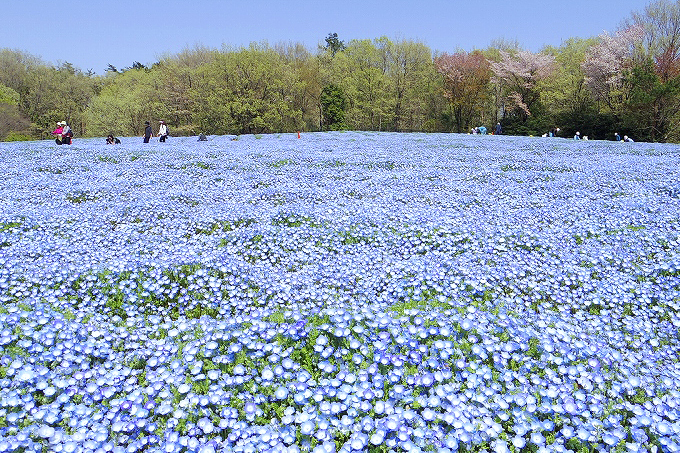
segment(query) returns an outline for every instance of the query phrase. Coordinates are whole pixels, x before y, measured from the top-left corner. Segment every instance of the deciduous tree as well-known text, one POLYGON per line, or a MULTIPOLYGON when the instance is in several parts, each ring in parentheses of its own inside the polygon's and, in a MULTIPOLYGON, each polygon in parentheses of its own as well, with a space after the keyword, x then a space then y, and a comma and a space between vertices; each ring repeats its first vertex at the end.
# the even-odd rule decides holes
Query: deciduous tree
POLYGON ((291 75, 282 56, 266 44, 253 44, 249 47, 235 51, 227 50, 216 56, 213 62, 201 68, 203 82, 192 92, 194 105, 198 106, 195 116, 202 130, 208 133, 259 133, 279 131, 299 130, 302 120, 301 112, 294 108, 290 89, 292 82, 291 75))
POLYGON ((419 42, 408 40, 391 41, 386 38, 380 38, 389 58, 388 78, 391 97, 392 119, 392 130, 399 131, 421 129, 425 120, 424 116, 427 94, 428 72, 433 72, 431 51, 427 46, 419 42))
POLYGON ((597 43, 596 39, 570 38, 562 43, 558 48, 548 47, 543 51, 555 56, 555 71, 540 84, 542 102, 546 110, 547 121, 551 123, 551 127, 557 126, 561 127, 566 135, 573 135, 577 130, 594 138, 606 138, 611 137, 612 125, 608 123, 608 115, 598 119, 597 105, 590 91, 585 83, 582 65, 589 48, 597 43))
POLYGON ((492 73, 490 64, 481 52, 458 52, 451 55, 445 53, 435 59, 434 63, 438 73, 442 75, 444 84, 444 95, 449 101, 452 110, 457 133, 468 129, 475 120, 479 120, 488 97, 488 89, 492 73))
POLYGON ((27 130, 30 125, 30 121, 21 114, 18 107, 20 96, 18 92, 0 83, 0 140, 5 139, 10 132, 23 132, 27 130))
POLYGON ((596 100, 602 103, 612 111, 619 111, 627 95, 624 84, 624 73, 632 68, 635 48, 642 35, 641 27, 628 27, 619 31, 613 36, 606 33, 599 36, 598 43, 590 47, 587 52, 582 67, 585 83, 592 93, 596 100))
POLYGON ((633 67, 626 79, 630 86, 630 97, 625 110, 633 115, 632 123, 642 128, 646 133, 639 138, 651 141, 663 141, 680 138, 680 131, 677 125, 680 120, 680 94, 678 90, 680 83, 680 1, 659 0, 649 4, 640 12, 634 12, 625 25, 642 30, 639 44, 635 49, 635 58, 633 67))
POLYGON ((537 88, 539 82, 551 74, 554 68, 554 57, 550 55, 538 54, 524 50, 520 50, 513 54, 500 50, 500 61, 491 63, 491 67, 494 73, 496 81, 503 87, 509 112, 518 116, 523 122, 532 114, 532 110, 540 101, 540 92, 537 88))
POLYGON ((332 61, 331 72, 328 76, 328 84, 332 84, 340 87, 347 98, 348 104, 345 117, 346 124, 350 129, 367 130, 383 130, 383 124, 391 124, 392 112, 389 107, 388 84, 388 71, 389 61, 385 52, 378 48, 372 40, 352 40, 347 46, 343 52, 336 54, 332 61))

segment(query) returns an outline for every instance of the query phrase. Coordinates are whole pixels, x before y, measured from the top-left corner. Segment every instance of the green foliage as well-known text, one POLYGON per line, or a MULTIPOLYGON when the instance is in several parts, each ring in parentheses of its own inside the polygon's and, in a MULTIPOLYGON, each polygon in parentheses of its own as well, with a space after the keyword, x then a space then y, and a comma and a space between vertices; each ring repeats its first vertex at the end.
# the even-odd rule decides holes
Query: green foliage
POLYGON ((0 223, 0 232, 9 231, 18 228, 22 226, 22 222, 11 221, 9 222, 0 223))
POLYGON ((657 73, 655 65, 651 58, 647 59, 635 65, 627 76, 626 81, 630 86, 630 94, 625 107, 627 112, 624 122, 624 126, 631 136, 635 136, 638 141, 666 141, 675 123, 674 115, 678 112, 678 99, 680 95, 680 75, 663 82, 657 73))
POLYGON ((154 73, 144 70, 128 70, 111 78, 96 98, 92 100, 85 113, 88 124, 88 133, 92 135, 105 136, 111 133, 115 136, 134 135, 141 136, 144 130, 144 122, 155 118, 166 117, 168 113, 167 107, 161 103, 158 97, 158 88, 154 73))
POLYGON ((31 124, 20 111, 19 106, 20 96, 18 92, 11 88, 0 83, 0 140, 9 141, 16 141, 31 140, 31 135, 21 131, 26 131, 31 124))
MULTIPOLYGON (((668 27, 680 14, 678 7, 661 2, 630 19, 644 29, 645 39, 628 47, 629 52, 617 63, 616 86, 608 87, 603 98, 586 83, 584 62, 601 39, 570 38, 558 47, 546 47, 539 55, 554 57, 554 70, 549 77, 537 77, 524 92, 525 80, 512 90, 497 77, 489 78, 488 65, 482 64, 469 74, 468 91, 456 91, 447 71, 437 67, 432 55, 437 53, 418 41, 382 38, 341 41, 336 33, 329 33, 316 55, 300 44, 255 43, 245 47, 216 50, 198 46, 165 57, 149 67, 137 62, 121 71, 110 65, 104 77, 80 70, 67 61, 54 66, 28 54, 0 48, 0 140, 47 138, 57 121, 68 121, 77 136, 141 136, 145 121, 151 121, 154 129, 162 118, 170 125, 171 135, 222 134, 256 134, 310 130, 337 130, 446 131, 484 125, 490 130, 500 120, 505 134, 540 135, 557 126, 563 137, 572 137, 577 130, 591 138, 611 139, 616 131, 644 141, 680 141, 680 77, 671 44, 678 41, 677 27, 668 27), (509 96, 515 90, 530 113, 514 107, 509 96)), ((517 42, 496 41, 488 50, 467 54, 480 56, 480 63, 501 63, 504 53, 515 57, 523 53, 517 42)))
POLYGON ((546 48, 545 52, 555 57, 555 70, 552 76, 544 80, 540 84, 542 103, 550 114, 548 124, 534 132, 542 134, 558 124, 564 131, 565 136, 573 136, 576 130, 581 131, 582 134, 595 138, 605 138, 607 131, 600 137, 600 131, 595 129, 596 103, 585 85, 582 64, 590 47, 596 43, 595 39, 570 38, 562 43, 559 48, 550 47, 546 48))
POLYGON ((540 341, 539 339, 535 337, 531 337, 528 342, 529 348, 528 353, 527 351, 528 356, 529 356, 537 360, 539 360, 541 356, 541 353, 538 347, 540 345, 540 341))
POLYGON ((3 140, 7 142, 18 141, 29 141, 33 139, 30 135, 13 131, 9 131, 4 137, 3 140))
POLYGON ((342 130, 347 128, 347 127, 344 121, 345 117, 345 110, 347 107, 347 100, 341 88, 332 84, 323 88, 321 95, 320 101, 323 111, 323 116, 325 128, 329 130, 342 130))
POLYGON ((287 95, 296 82, 285 58, 267 45, 252 44, 249 48, 216 54, 213 61, 198 69, 198 75, 206 82, 191 90, 192 103, 201 107, 195 114, 196 122, 203 132, 211 134, 255 134, 282 131, 299 130, 302 123, 302 116, 300 111, 293 108, 293 104, 287 95))
POLYGON ((4 84, 0 83, 0 104, 7 104, 15 106, 19 104, 20 97, 19 93, 11 88, 4 85, 4 84))
POLYGON ((264 320, 275 324, 281 324, 286 323, 291 321, 287 319, 286 318, 283 312, 279 311, 277 311, 265 317, 264 320))
POLYGON ((331 52, 332 56, 335 56, 336 53, 345 49, 345 45, 343 41, 339 40, 337 33, 330 33, 325 39, 326 44, 325 49, 331 52))

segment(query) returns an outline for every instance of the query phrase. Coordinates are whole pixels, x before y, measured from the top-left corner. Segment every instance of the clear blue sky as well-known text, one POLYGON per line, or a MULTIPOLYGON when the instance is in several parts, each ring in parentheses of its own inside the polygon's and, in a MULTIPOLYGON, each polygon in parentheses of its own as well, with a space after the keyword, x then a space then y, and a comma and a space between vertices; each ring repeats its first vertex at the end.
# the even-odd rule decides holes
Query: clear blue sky
POLYGON ((119 68, 130 66, 135 60, 147 65, 154 63, 165 53, 175 53, 198 44, 213 48, 247 45, 251 42, 300 42, 313 51, 333 31, 345 42, 355 39, 371 39, 384 36, 394 39, 410 39, 422 42, 434 51, 449 52, 487 47, 493 39, 518 40, 523 47, 536 52, 545 45, 559 45, 568 38, 597 36, 604 31, 614 32, 619 24, 634 11, 642 11, 649 2, 641 0, 310 0, 194 0, 190 1, 170 0, 70 0, 51 2, 40 0, 8 0, 1 8, 0 48, 18 49, 40 57, 48 63, 70 62, 82 69, 102 74, 109 63, 119 68))

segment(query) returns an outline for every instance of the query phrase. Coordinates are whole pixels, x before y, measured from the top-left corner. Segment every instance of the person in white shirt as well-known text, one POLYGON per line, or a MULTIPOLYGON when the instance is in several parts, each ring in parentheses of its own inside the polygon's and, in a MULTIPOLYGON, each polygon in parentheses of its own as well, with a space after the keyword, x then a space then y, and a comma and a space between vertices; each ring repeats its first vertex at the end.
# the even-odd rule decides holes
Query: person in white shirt
POLYGON ((69 146, 72 142, 73 133, 72 130, 68 124, 64 121, 62 121, 61 124, 63 128, 62 133, 62 144, 69 144, 69 146))
POLYGON ((158 133, 158 137, 160 137, 160 142, 165 142, 168 135, 168 131, 167 126, 163 120, 159 121, 160 124, 158 133))

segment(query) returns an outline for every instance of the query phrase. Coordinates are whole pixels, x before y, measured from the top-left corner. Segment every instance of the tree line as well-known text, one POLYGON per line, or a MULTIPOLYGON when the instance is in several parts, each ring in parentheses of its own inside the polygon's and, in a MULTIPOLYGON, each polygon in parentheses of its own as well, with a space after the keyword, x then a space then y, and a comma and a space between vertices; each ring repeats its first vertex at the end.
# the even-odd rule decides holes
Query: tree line
POLYGON ((142 135, 145 121, 166 120, 173 135, 258 133, 339 130, 462 132, 484 125, 491 129, 499 121, 507 134, 540 135, 559 126, 562 136, 572 136, 576 131, 597 139, 613 139, 614 132, 624 133, 640 141, 680 142, 680 1, 659 0, 626 18, 615 33, 588 38, 570 38, 558 47, 546 46, 539 52, 528 51, 515 42, 496 40, 486 49, 448 53, 435 52, 417 40, 395 40, 384 37, 343 42, 334 32, 314 51, 295 43, 254 43, 247 47, 214 49, 199 46, 168 55, 149 67, 137 62, 121 70, 109 65, 104 76, 84 71, 67 62, 54 66, 20 50, 0 49, 0 140, 46 138, 57 121, 67 120, 77 136, 142 135))

